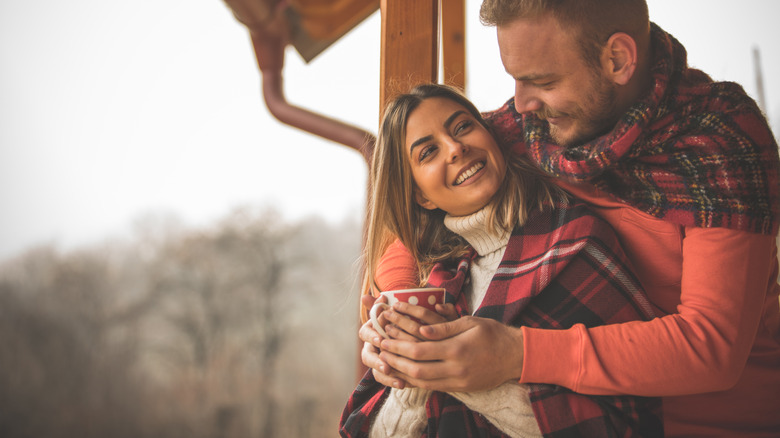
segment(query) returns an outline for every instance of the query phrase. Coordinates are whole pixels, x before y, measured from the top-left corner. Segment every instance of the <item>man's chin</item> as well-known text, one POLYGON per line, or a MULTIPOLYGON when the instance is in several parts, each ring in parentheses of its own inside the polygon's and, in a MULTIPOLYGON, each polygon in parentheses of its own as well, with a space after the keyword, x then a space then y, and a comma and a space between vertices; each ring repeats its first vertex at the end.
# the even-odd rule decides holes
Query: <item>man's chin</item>
POLYGON ((562 130, 554 125, 550 125, 550 135, 554 142, 558 145, 564 147, 568 147, 574 144, 577 140, 575 133, 567 133, 562 130))
POLYGON ((556 144, 565 148, 568 148, 581 145, 598 137, 598 135, 593 133, 577 131, 577 129, 563 130, 550 124, 550 136, 556 144))

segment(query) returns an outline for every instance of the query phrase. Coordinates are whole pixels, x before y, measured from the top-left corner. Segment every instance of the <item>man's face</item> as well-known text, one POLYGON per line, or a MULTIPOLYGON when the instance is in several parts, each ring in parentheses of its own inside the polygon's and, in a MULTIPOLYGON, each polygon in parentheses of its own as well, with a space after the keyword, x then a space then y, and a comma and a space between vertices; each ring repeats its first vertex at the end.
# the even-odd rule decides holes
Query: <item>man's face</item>
POLYGON ((600 70, 596 71, 584 61, 574 34, 561 28, 552 17, 547 16, 532 20, 522 19, 498 27, 497 32, 501 58, 505 69, 515 79, 515 106, 519 113, 533 113, 549 123, 551 137, 562 146, 576 145, 592 139, 612 129, 620 116, 617 112, 615 103, 617 88, 600 70))

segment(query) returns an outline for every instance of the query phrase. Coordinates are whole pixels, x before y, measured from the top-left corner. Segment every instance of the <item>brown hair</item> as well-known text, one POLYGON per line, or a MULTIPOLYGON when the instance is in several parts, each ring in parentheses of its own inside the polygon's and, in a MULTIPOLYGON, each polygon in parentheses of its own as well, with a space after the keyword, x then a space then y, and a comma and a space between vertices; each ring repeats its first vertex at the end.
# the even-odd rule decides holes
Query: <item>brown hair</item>
MULTIPOLYGON (((456 259, 468 251, 468 244, 459 236, 447 229, 442 222, 446 212, 439 210, 428 210, 417 204, 414 195, 415 185, 408 157, 405 150, 406 125, 410 115, 424 100, 436 97, 449 99, 464 107, 480 123, 492 132, 475 106, 455 88, 436 84, 418 85, 408 93, 400 95, 388 104, 382 118, 376 147, 373 153, 370 174, 371 197, 369 201, 366 252, 366 276, 364 290, 369 286, 376 287, 372 278, 381 257, 389 244, 397 237, 411 253, 417 263, 420 287, 424 285, 428 274, 436 262, 456 259)), ((490 203, 488 223, 492 229, 511 229, 524 223, 533 205, 540 207, 564 196, 562 191, 547 180, 545 175, 525 158, 511 152, 508 147, 500 145, 507 164, 506 176, 490 203)))
POLYGON ((611 35, 620 31, 629 35, 642 47, 647 47, 649 35, 649 15, 646 0, 483 0, 480 10, 480 19, 483 24, 489 26, 500 26, 505 25, 517 19, 532 19, 548 14, 552 15, 564 29, 571 29, 577 37, 583 59, 592 67, 599 67, 601 51, 611 35))

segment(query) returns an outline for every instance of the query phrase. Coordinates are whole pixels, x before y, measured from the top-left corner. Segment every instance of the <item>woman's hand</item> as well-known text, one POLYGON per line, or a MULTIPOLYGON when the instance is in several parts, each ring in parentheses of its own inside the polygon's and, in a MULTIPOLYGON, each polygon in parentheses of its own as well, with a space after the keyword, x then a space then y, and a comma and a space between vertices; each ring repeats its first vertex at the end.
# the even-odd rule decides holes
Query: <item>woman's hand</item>
MULTIPOLYGON (((421 339, 419 329, 424 325, 441 323, 457 319, 457 314, 453 304, 436 305, 436 313, 424 308, 403 303, 397 303, 393 309, 389 309, 380 313, 377 319, 385 329, 392 339, 417 342, 421 339), (420 321, 415 321, 408 317, 415 317, 420 321), (409 334, 416 333, 416 337, 409 334)), ((360 327, 359 337, 364 343, 361 353, 361 360, 364 365, 371 369, 375 380, 383 385, 398 388, 409 386, 398 373, 380 358, 380 344, 384 338, 375 330, 373 323, 369 320, 360 327)), ((376 299, 370 295, 365 295, 361 297, 361 304, 366 308, 371 308, 375 302, 386 302, 384 295, 376 299)))
MULTIPOLYGON (((359 328, 359 337, 364 343, 361 353, 361 360, 364 365, 371 369, 375 380, 379 383, 389 387, 402 388, 407 386, 404 381, 392 375, 394 372, 390 366, 379 357, 380 352, 379 347, 383 338, 375 329, 370 319, 359 328)), ((372 295, 362 295, 361 302, 364 307, 370 309, 376 300, 372 295)), ((386 325, 388 323, 381 314, 378 319, 386 325)), ((379 299, 385 299, 383 296, 379 299)))

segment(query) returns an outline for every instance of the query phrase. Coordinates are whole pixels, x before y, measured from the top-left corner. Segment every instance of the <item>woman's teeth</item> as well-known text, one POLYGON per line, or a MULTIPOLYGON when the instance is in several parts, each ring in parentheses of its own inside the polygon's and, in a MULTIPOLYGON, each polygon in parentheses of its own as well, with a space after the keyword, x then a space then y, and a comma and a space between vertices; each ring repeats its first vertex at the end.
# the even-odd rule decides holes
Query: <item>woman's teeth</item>
POLYGON ((454 185, 460 185, 484 167, 484 163, 482 162, 477 163, 469 169, 462 173, 455 181, 454 185))

